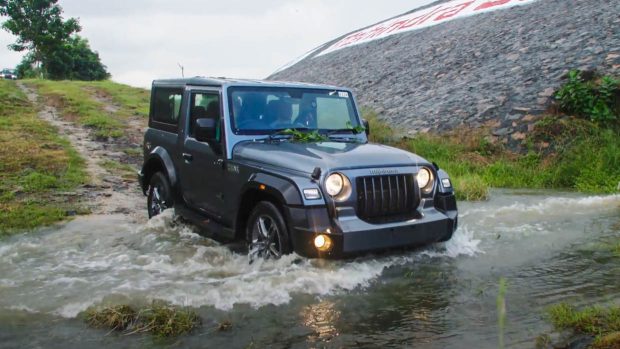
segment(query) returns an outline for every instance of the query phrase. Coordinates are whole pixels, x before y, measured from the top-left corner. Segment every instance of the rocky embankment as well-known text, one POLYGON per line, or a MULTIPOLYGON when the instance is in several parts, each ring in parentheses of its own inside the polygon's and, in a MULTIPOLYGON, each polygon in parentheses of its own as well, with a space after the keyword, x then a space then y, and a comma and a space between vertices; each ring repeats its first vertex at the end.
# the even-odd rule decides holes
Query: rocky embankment
MULTIPOLYGON (((347 36, 337 38, 295 64, 272 75, 269 79, 314 82, 348 86, 356 91, 359 103, 378 112, 382 119, 410 133, 450 130, 464 126, 472 127, 489 126, 494 135, 515 140, 521 139, 537 118, 549 108, 553 94, 562 83, 568 71, 574 69, 619 75, 620 71, 620 0, 593 1, 589 0, 539 0, 517 6, 455 19, 437 25, 393 35, 326 53, 321 53, 347 36)), ((440 1, 429 6, 455 4, 445 1, 440 1)), ((510 0, 488 1, 488 3, 505 3, 510 0)))

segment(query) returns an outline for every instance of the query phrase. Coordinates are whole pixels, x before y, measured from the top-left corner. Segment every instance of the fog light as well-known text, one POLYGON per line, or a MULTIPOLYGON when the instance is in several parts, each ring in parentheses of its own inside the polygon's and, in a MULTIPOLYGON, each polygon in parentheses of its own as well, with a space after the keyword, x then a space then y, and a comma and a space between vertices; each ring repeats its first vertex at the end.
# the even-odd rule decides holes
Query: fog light
POLYGON ((326 235, 322 234, 320 234, 316 236, 314 240, 314 244, 317 249, 322 252, 327 251, 331 248, 332 242, 330 237, 326 235))

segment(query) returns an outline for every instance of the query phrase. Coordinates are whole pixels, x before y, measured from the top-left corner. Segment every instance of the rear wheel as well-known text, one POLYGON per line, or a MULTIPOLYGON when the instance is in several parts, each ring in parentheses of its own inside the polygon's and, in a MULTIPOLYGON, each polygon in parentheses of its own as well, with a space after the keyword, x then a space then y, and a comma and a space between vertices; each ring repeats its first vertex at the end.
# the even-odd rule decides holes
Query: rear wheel
POLYGON ((149 187, 147 203, 147 207, 149 218, 151 218, 159 214, 168 208, 171 208, 173 204, 171 188, 166 175, 161 172, 157 172, 152 175, 149 183, 149 187))
POLYGON ((269 258, 278 259, 283 255, 291 252, 289 241, 288 230, 283 216, 278 208, 272 203, 268 201, 261 201, 253 209, 249 217, 246 228, 246 235, 249 246, 249 255, 251 263, 255 258, 271 259, 269 258))

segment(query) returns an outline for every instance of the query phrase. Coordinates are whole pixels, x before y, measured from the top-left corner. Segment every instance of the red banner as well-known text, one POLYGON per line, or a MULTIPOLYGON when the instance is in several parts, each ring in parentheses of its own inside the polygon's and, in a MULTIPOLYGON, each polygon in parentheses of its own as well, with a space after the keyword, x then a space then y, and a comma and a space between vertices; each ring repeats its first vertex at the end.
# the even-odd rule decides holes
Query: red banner
POLYGON ((397 17, 365 29, 350 34, 321 52, 319 56, 344 48, 386 37, 391 35, 428 27, 459 18, 496 10, 508 8, 533 2, 538 0, 455 0, 397 17))

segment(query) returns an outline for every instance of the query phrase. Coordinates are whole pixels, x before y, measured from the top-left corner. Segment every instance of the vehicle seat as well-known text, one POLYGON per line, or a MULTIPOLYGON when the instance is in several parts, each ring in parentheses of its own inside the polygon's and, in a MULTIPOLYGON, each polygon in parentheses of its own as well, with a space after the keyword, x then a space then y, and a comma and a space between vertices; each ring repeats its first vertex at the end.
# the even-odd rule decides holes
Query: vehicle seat
POLYGON ((214 119, 216 122, 216 140, 220 141, 220 112, 219 103, 216 101, 211 101, 208 105, 205 112, 205 118, 214 119))
POLYGON ((194 133, 193 130, 197 119, 204 118, 206 118, 207 113, 205 108, 201 106, 194 106, 192 109, 190 116, 190 135, 194 137, 194 133))
POLYGON ((205 118, 218 119, 219 119, 220 110, 219 109, 219 103, 216 101, 211 101, 208 105, 205 111, 205 118))
POLYGON ((242 124, 244 129, 264 129, 265 127, 264 112, 266 107, 265 104, 264 97, 259 94, 248 93, 243 95, 241 109, 236 119, 237 126, 242 124))
POLYGON ((268 125, 275 126, 286 126, 290 125, 291 121, 292 113, 292 108, 291 104, 281 100, 271 100, 267 105, 265 112, 265 121, 268 125))

